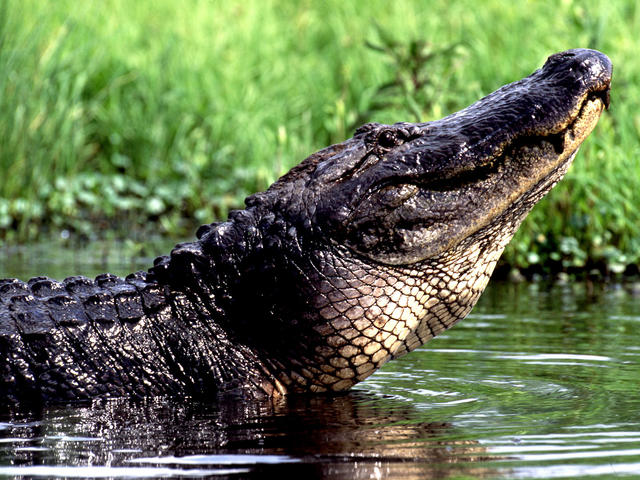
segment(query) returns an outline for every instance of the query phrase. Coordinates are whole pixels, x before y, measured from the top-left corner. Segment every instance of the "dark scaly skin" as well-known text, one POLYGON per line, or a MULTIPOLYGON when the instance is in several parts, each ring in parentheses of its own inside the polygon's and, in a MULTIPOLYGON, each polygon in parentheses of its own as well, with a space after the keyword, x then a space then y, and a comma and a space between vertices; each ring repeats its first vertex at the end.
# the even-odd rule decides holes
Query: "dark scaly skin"
POLYGON ((227 221, 200 227, 197 241, 176 246, 170 256, 158 258, 148 273, 139 272, 122 279, 106 274, 92 280, 75 276, 61 282, 39 277, 26 283, 13 279, 0 281, 0 401, 72 401, 104 396, 188 395, 205 397, 232 391, 245 395, 277 395, 295 392, 343 391, 367 377, 388 360, 407 354, 467 315, 485 287, 501 252, 531 208, 560 180, 607 104, 612 65, 604 55, 591 50, 574 50, 550 56, 544 67, 525 79, 502 88, 460 112, 431 123, 366 124, 350 139, 315 153, 276 182, 268 191, 248 197, 245 210, 232 212, 227 221))

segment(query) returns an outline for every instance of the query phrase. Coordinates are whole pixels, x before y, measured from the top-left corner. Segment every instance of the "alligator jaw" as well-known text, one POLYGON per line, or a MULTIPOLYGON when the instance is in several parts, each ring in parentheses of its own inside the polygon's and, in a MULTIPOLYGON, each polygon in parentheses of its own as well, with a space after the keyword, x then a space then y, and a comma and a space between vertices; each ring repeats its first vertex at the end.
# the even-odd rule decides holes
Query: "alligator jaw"
POLYGON ((577 116, 567 128, 563 131, 564 141, 563 145, 565 150, 576 151, 582 143, 591 132, 597 123, 602 112, 609 107, 609 88, 608 89, 591 94, 585 99, 577 116))
POLYGON ((394 178, 375 186, 369 193, 393 185, 402 185, 408 188, 420 188, 432 191, 449 191, 458 190, 468 185, 479 182, 497 172, 506 162, 506 158, 526 154, 531 155, 533 151, 539 156, 557 156, 559 165, 566 159, 572 159, 580 146, 596 125, 603 110, 609 107, 608 89, 587 96, 577 112, 563 130, 556 133, 517 137, 503 146, 496 148, 496 152, 503 152, 471 170, 464 170, 451 175, 446 180, 440 179, 434 180, 427 176, 394 178))
POLYGON ((523 188, 516 190, 501 203, 500 213, 516 203, 519 197, 529 198, 528 193, 534 192, 539 193, 539 188, 534 188, 533 185, 550 184, 543 194, 547 193, 553 185, 559 181, 566 172, 583 142, 595 127, 603 110, 608 107, 608 93, 608 89, 589 94, 585 98, 577 112, 563 130, 540 137, 534 137, 525 142, 518 140, 506 150, 511 152, 508 156, 522 163, 525 158, 534 160, 541 168, 537 177, 532 177, 531 182, 524 183, 523 188))

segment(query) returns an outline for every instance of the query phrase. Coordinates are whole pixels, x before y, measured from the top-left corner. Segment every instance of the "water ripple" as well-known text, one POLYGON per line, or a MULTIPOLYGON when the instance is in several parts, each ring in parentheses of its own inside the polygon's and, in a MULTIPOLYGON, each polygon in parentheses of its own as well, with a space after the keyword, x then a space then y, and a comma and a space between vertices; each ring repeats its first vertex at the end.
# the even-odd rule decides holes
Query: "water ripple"
POLYGON ((234 475, 248 472, 248 469, 222 469, 218 470, 208 469, 180 469, 149 467, 119 467, 97 466, 0 466, 0 476, 63 478, 165 478, 188 477, 202 477, 224 475, 234 475))
POLYGON ((239 454, 215 454, 213 455, 189 455, 180 457, 172 456, 146 457, 136 458, 128 460, 128 463, 161 464, 192 465, 244 465, 267 464, 295 463, 301 460, 285 455, 261 455, 239 454))

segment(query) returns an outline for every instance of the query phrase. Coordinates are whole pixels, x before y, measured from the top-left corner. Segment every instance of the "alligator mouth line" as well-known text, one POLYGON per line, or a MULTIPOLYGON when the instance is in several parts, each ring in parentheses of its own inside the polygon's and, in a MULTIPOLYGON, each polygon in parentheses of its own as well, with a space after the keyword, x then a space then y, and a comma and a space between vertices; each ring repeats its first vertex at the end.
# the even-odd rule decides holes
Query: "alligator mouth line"
POLYGON ((589 117, 593 117, 594 110, 598 112, 597 117, 605 109, 609 109, 609 88, 606 89, 589 93, 583 101, 574 118, 559 132, 537 135, 528 135, 524 134, 515 138, 498 150, 503 153, 475 168, 462 170, 444 178, 427 179, 423 177, 407 175, 390 178, 375 185, 368 191, 369 195, 388 187, 415 186, 420 189, 438 192, 445 192, 462 189, 470 185, 482 182, 500 171, 510 158, 514 158, 527 149, 530 155, 539 154, 545 155, 550 146, 558 159, 566 153, 565 159, 570 158, 586 136, 584 132, 590 132, 597 120, 591 122, 589 117), (567 152, 568 147, 571 151, 567 152))

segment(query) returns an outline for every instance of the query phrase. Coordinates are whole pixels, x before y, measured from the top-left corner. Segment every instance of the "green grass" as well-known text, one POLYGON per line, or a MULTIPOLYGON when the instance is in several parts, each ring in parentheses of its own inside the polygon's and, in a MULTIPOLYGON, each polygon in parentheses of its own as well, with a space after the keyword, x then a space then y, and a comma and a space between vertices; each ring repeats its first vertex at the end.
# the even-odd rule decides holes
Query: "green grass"
POLYGON ((194 0, 181 2, 112 0, 101 2, 6 0, 0 5, 0 237, 13 244, 66 230, 90 238, 102 237, 111 227, 126 232, 139 225, 151 225, 162 235, 182 235, 199 223, 224 218, 229 209, 239 207, 246 195, 264 188, 313 151, 350 136, 356 124, 368 121, 432 120, 463 107, 505 83, 521 78, 540 66, 550 53, 574 47, 598 48, 610 56, 615 66, 611 110, 602 119, 564 182, 536 208, 505 254, 509 266, 564 270, 579 268, 619 271, 640 261, 640 167, 638 163, 640 127, 640 61, 637 34, 640 30, 640 9, 634 1, 414 1, 314 1, 282 2, 259 0, 236 2, 194 0), (451 48, 422 65, 420 89, 411 83, 411 60, 418 51, 435 51, 451 48), (370 47, 395 43, 396 58, 370 47), (381 87, 392 80, 396 86, 383 91, 381 87))

